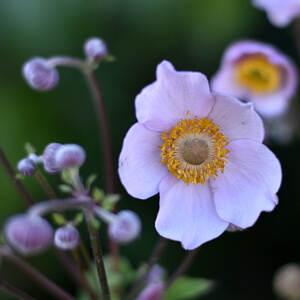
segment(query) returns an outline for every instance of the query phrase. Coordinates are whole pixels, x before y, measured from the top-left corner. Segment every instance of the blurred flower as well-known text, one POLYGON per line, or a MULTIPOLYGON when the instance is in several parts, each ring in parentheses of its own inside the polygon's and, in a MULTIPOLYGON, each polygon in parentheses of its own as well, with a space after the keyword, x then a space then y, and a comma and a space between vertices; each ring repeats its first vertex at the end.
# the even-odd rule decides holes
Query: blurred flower
POLYGON ((300 299, 300 268, 299 264, 294 263, 290 263, 281 267, 275 274, 273 284, 275 292, 281 297, 285 299, 289 299, 293 300, 300 299))
POLYGON ((293 19, 299 16, 300 16, 300 1, 298 0, 253 0, 253 5, 260 9, 265 10, 268 16, 269 20, 273 25, 281 27, 288 25, 292 20, 293 19))
POLYGON ((20 214, 12 217, 5 223, 4 230, 4 235, 6 240, 10 246, 23 255, 32 255, 41 253, 45 250, 52 244, 53 240, 53 230, 50 224, 44 219, 40 217, 35 215, 20 214))
POLYGON ((78 230, 72 226, 65 226, 57 229, 55 232, 54 242, 57 247, 61 249, 67 250, 71 250, 76 248, 79 244, 80 237, 79 234, 78 230))
POLYGON ((140 233, 141 229, 141 222, 139 218, 134 212, 127 210, 123 210, 118 213, 115 217, 112 222, 109 223, 108 232, 109 235, 112 239, 118 243, 123 244, 128 243, 132 241, 137 238, 140 233))
POLYGON ((41 91, 46 91, 51 90, 56 87, 59 80, 59 75, 56 69, 51 67, 47 64, 47 60, 42 58, 33 58, 24 64, 23 69, 23 75, 28 84, 34 89, 41 91))
POLYGON ((298 79, 296 68, 292 61, 286 56, 271 46, 260 42, 243 40, 245 41, 239 41, 229 46, 224 55, 220 69, 212 79, 211 84, 213 91, 229 94, 243 100, 252 101, 256 110, 263 116, 268 117, 276 116, 284 113, 287 108, 291 98, 296 91, 298 79))
POLYGON ((63 146, 62 145, 57 143, 52 143, 48 145, 47 145, 44 151, 43 156, 43 162, 45 171, 49 173, 53 174, 61 172, 62 168, 58 164, 56 160, 56 154, 58 150, 59 149, 63 146))
POLYGON ((158 283, 151 283, 146 286, 135 300, 158 300, 162 298, 164 291, 164 284, 160 282, 158 283))
POLYGON ((35 172, 35 167, 36 169, 35 162, 31 159, 29 158, 25 158, 18 162, 18 163, 17 167, 21 175, 22 174, 24 176, 30 176, 34 174, 35 172))
POLYGON ((57 150, 55 157, 57 165, 59 165, 62 169, 71 168, 77 168, 81 166, 84 162, 86 158, 85 150, 80 146, 76 144, 65 144, 57 150))
POLYGON ((97 62, 99 62, 104 58, 107 56, 108 52, 106 44, 102 39, 96 38, 91 38, 87 40, 84 45, 84 51, 87 57, 97 62))
POLYGON ((230 223, 241 228, 245 228, 253 225, 262 211, 271 211, 277 203, 277 192, 281 182, 281 170, 279 162, 272 152, 262 144, 264 134, 262 121, 254 110, 251 104, 244 104, 232 97, 220 94, 211 94, 206 77, 199 72, 177 72, 169 62, 165 61, 157 66, 157 81, 143 89, 136 99, 136 113, 138 122, 131 127, 125 138, 119 160, 119 172, 120 178, 128 193, 137 198, 146 199, 160 192, 160 205, 155 226, 160 235, 170 239, 180 241, 185 249, 193 249, 223 233, 228 227, 230 223))

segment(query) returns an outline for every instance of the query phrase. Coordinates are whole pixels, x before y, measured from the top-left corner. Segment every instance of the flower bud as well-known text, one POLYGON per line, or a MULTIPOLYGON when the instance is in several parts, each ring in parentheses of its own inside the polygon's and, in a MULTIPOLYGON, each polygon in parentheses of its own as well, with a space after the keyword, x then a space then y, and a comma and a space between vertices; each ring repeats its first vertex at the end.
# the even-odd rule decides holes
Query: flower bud
POLYGON ((22 174, 24 176, 30 176, 34 174, 35 172, 35 168, 36 168, 35 164, 33 160, 29 158, 25 158, 18 162, 18 163, 17 167, 21 175, 22 174))
POLYGON ((160 283, 151 283, 146 286, 135 300, 161 300, 164 292, 164 285, 161 281, 160 283))
POLYGON ((90 38, 90 39, 86 41, 84 47, 84 51, 87 57, 92 59, 96 61, 96 62, 100 62, 101 60, 107 56, 108 52, 107 47, 105 43, 102 39, 96 38, 90 38))
POLYGON ((51 245, 53 241, 53 230, 50 224, 44 219, 38 216, 34 215, 23 214, 19 214, 12 217, 7 221, 4 227, 4 235, 6 240, 8 244, 18 252, 23 255, 32 255, 40 253, 47 249, 51 245))
POLYGON ((160 266, 158 265, 154 265, 150 270, 147 278, 147 282, 150 283, 157 283, 163 281, 163 279, 166 274, 165 270, 160 266))
POLYGON ((65 226, 57 229, 55 232, 54 242, 57 247, 61 249, 67 250, 71 250, 76 248, 79 244, 80 237, 79 234, 78 230, 72 226, 65 226))
POLYGON ((66 144, 59 148, 56 154, 56 161, 59 166, 63 169, 72 168, 77 168, 81 166, 84 162, 86 157, 85 151, 81 146, 74 144, 66 144))
POLYGON ((47 60, 42 58, 34 58, 24 64, 23 69, 23 75, 28 84, 34 89, 41 91, 45 91, 52 90, 57 84, 59 79, 59 75, 56 69, 48 66, 47 64, 47 60))
POLYGON ((273 283, 275 292, 281 297, 284 299, 299 299, 300 297, 300 267, 298 264, 294 263, 290 263, 286 265, 285 265, 279 269, 276 273, 274 277, 274 281, 273 283))
POLYGON ((56 160, 56 154, 58 150, 59 149, 63 146, 62 145, 57 143, 52 143, 48 145, 47 146, 44 151, 43 155, 43 159, 44 167, 45 171, 52 174, 58 173, 62 170, 60 166, 58 164, 56 160))
POLYGON ((109 225, 108 229, 108 233, 111 238, 118 243, 123 244, 128 243, 135 239, 139 235, 141 228, 141 222, 138 216, 134 212, 127 210, 125 210, 118 213, 113 221, 109 225))

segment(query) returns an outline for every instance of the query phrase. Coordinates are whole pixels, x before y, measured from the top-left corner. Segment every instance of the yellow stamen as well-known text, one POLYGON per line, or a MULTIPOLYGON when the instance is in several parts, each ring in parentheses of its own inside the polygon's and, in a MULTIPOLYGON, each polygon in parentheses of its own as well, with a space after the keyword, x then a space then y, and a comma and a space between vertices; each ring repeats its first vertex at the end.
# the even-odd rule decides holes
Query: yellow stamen
POLYGON ((261 54, 256 54, 254 55, 250 55, 242 59, 237 63, 235 71, 235 78, 238 84, 242 85, 250 90, 255 93, 268 93, 273 92, 279 88, 281 84, 282 78, 281 71, 280 67, 275 65, 271 64, 265 56, 261 54))
POLYGON ((199 119, 196 115, 193 119, 182 119, 169 131, 165 131, 160 135, 164 143, 159 147, 161 150, 161 163, 166 165, 171 174, 175 177, 182 180, 188 184, 190 183, 197 184, 199 183, 204 184, 210 177, 216 179, 219 169, 223 174, 228 157, 229 150, 224 148, 229 144, 226 136, 219 132, 219 125, 215 125, 213 120, 206 118, 199 119))

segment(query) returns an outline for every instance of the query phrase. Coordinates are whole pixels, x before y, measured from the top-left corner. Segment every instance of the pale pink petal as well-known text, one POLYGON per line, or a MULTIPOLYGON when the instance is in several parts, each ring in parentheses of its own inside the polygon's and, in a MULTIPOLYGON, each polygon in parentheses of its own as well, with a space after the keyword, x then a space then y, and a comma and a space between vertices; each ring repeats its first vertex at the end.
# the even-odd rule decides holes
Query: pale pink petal
POLYGON ((210 240, 217 237, 225 231, 229 224, 228 222, 222 220, 217 214, 209 184, 201 185, 202 184, 195 185, 191 184, 187 185, 184 181, 174 178, 171 174, 163 179, 159 187, 160 193, 160 206, 155 225, 159 234, 166 238, 173 240, 180 241, 185 249, 189 250, 193 249, 210 240))
POLYGON ((243 138, 247 138, 256 140, 260 142, 264 139, 264 129, 262 121, 258 114, 254 111, 252 103, 242 103, 238 100, 232 97, 221 94, 214 93, 215 100, 215 104, 211 112, 208 116, 208 118, 213 119, 215 124, 220 126, 220 132, 227 136, 231 140, 243 138))
POLYGON ((280 93, 274 93, 263 96, 255 96, 251 97, 251 101, 252 100, 254 104, 255 110, 259 113, 264 117, 268 118, 271 117, 275 117, 283 114, 287 109, 290 102, 290 99, 288 99, 280 93))
POLYGON ((279 161, 271 151, 265 146, 253 140, 242 139, 231 142, 227 147, 230 150, 228 164, 226 164, 224 174, 219 174, 216 180, 210 180, 214 195, 217 212, 221 218, 239 227, 244 228, 252 226, 259 216, 262 211, 272 211, 277 203, 277 198, 276 194, 279 188, 281 181, 281 169, 279 161))
POLYGON ((157 80, 153 83, 144 88, 136 98, 136 115, 139 122, 145 125, 148 129, 158 131, 170 130, 180 119, 186 118, 186 112, 189 111, 192 113, 192 117, 196 115, 200 118, 207 116, 213 105, 214 100, 210 92, 207 79, 203 74, 196 72, 179 72, 175 70, 171 63, 164 61, 157 66, 157 80))
POLYGON ((150 197, 158 193, 158 187, 161 180, 167 175, 168 171, 166 166, 160 163, 161 158, 160 153, 160 149, 158 148, 162 143, 159 132, 148 131, 143 125, 136 123, 129 130, 124 140, 122 150, 119 159, 119 175, 122 183, 129 194, 136 198, 145 199, 150 197))

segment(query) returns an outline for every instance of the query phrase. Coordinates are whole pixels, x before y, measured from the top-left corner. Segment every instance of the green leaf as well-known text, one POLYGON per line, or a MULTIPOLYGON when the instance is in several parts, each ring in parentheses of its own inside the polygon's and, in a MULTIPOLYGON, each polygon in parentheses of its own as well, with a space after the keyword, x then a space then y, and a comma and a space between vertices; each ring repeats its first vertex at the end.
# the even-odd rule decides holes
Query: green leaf
POLYGON ((31 144, 32 143, 26 142, 24 146, 25 150, 28 155, 36 152, 36 148, 31 144))
POLYGON ((58 187, 61 192, 66 193, 71 193, 73 192, 73 188, 71 186, 64 184, 60 185, 58 187))
POLYGON ((102 205, 105 210, 109 210, 109 211, 113 209, 115 205, 120 199, 120 195, 116 194, 109 194, 111 195, 106 195, 103 200, 102 203, 102 205))
POLYGON ((94 199, 98 201, 102 201, 102 199, 103 199, 105 195, 104 191, 96 187, 94 189, 93 187, 92 195, 91 193, 93 199, 94 199))
POLYGON ((76 225, 82 222, 84 218, 84 217, 83 213, 79 212, 81 213, 77 213, 75 216, 74 221, 76 225))
POLYGON ((19 173, 15 175, 15 178, 18 180, 23 180, 27 177, 19 173))
POLYGON ((89 190, 91 186, 94 182, 98 176, 97 174, 92 174, 87 178, 86 183, 86 189, 87 189, 89 190))
POLYGON ((101 225, 100 221, 94 218, 90 221, 91 223, 91 224, 95 229, 99 230, 101 225))
POLYGON ((63 225, 67 222, 66 221, 63 215, 59 213, 53 213, 52 215, 54 222, 58 225, 63 225))
POLYGON ((212 290, 213 286, 213 281, 208 280, 200 278, 194 278, 186 276, 182 276, 177 279, 167 290, 162 299, 163 300, 176 300, 195 299, 199 299, 200 296, 202 296, 212 290))
POLYGON ((61 174, 61 178, 64 183, 72 185, 72 179, 70 173, 68 169, 66 169, 62 171, 61 174))

